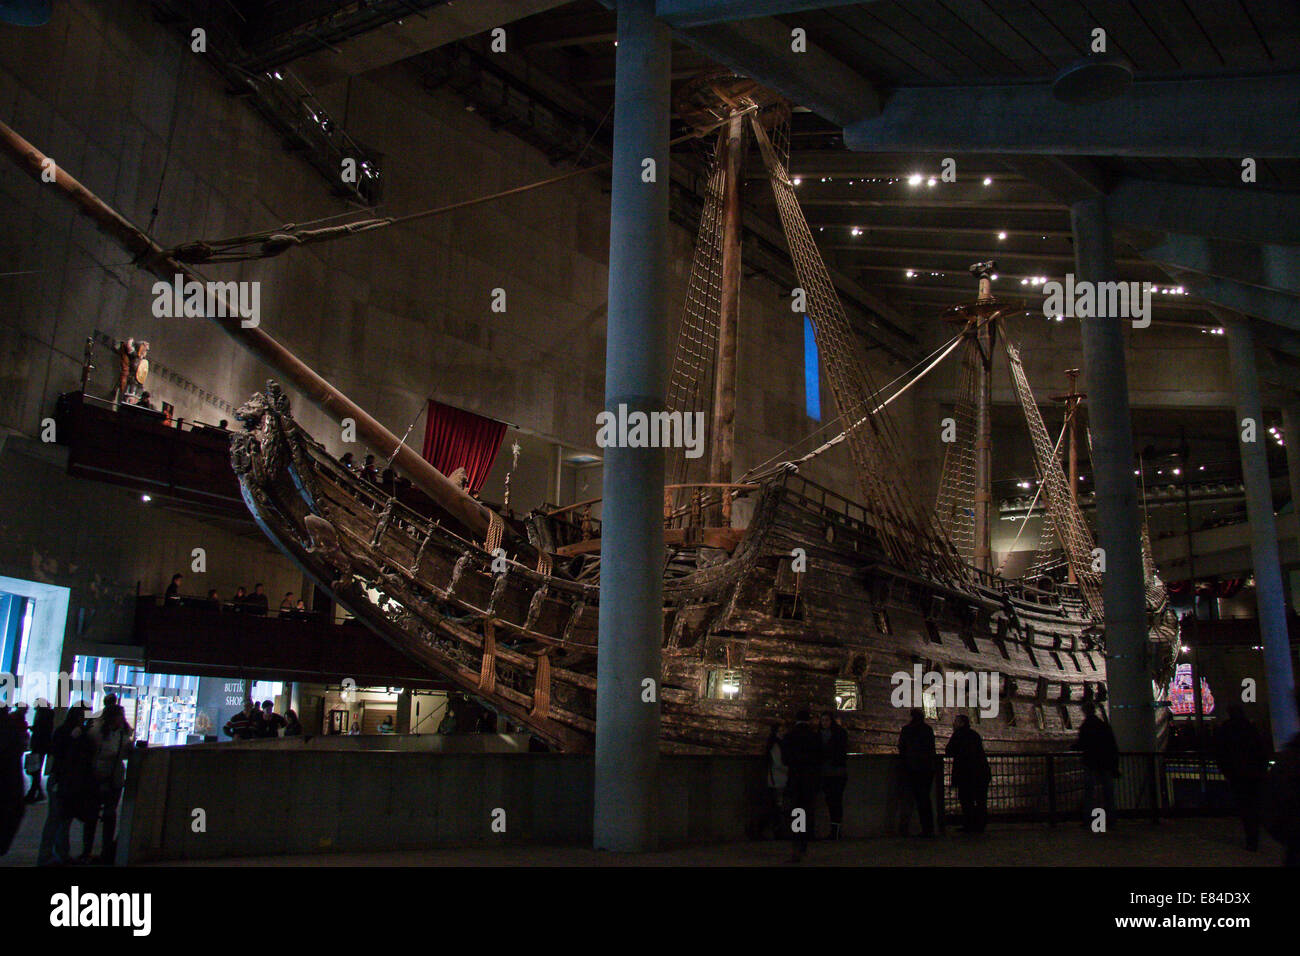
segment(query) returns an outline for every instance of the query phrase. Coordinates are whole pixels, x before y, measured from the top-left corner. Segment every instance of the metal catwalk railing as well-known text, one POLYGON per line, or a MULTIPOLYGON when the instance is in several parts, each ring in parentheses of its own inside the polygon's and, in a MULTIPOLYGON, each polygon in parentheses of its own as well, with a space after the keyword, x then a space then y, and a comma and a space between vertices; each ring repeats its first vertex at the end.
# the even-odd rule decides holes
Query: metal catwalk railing
MULTIPOLYGON (((1119 818, 1161 818, 1202 815, 1228 815, 1234 813, 1230 790, 1212 755, 1197 752, 1120 754, 1120 773, 1114 783, 1114 811, 1119 818)), ((1059 823, 1086 822, 1085 772, 1078 752, 1025 754, 988 754, 992 775, 987 804, 989 820, 1059 823)), ((961 809, 956 788, 952 784, 952 759, 943 757, 942 806, 945 823, 959 822, 961 809)))

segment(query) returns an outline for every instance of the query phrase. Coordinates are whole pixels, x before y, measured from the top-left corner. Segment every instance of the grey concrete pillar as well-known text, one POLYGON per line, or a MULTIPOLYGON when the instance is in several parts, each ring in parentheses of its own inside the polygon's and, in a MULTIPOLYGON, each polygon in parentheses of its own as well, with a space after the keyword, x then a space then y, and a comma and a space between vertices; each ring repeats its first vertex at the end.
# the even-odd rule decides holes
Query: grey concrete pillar
POLYGON ((1273 743, 1279 749, 1297 733, 1298 726, 1285 606, 1285 600, 1266 451, 1267 432, 1264 427, 1255 353, 1254 335, 1247 321, 1226 322, 1238 420, 1237 425, 1246 495, 1253 569, 1256 583, 1257 613, 1262 640, 1273 743), (1253 421, 1253 441, 1244 440, 1253 421))
POLYGON ((1290 492, 1294 510, 1300 514, 1300 397, 1290 395, 1282 408, 1285 448, 1290 492))
MULTIPOLYGON (((663 449, 607 447, 604 454, 598 668, 597 675, 594 816, 594 846, 599 849, 640 852, 655 846, 654 809, 658 762, 664 548, 662 515, 664 459, 663 449)), ((670 34, 654 17, 655 0, 619 0, 611 206, 605 409, 616 414, 622 404, 629 412, 662 410, 665 404, 667 357, 666 281, 669 169, 670 34), (654 160, 653 182, 650 178, 647 160, 654 160)))
MULTIPOLYGON (((1111 722, 1122 751, 1149 751, 1155 748, 1155 727, 1142 558, 1123 327, 1122 317, 1094 317, 1081 320, 1083 362, 1093 442, 1092 453, 1099 546, 1105 549, 1105 571, 1103 578, 1107 672, 1111 722)), ((1071 219, 1075 242, 1076 282, 1117 281, 1112 235, 1101 199, 1088 199, 1071 206, 1071 219)))

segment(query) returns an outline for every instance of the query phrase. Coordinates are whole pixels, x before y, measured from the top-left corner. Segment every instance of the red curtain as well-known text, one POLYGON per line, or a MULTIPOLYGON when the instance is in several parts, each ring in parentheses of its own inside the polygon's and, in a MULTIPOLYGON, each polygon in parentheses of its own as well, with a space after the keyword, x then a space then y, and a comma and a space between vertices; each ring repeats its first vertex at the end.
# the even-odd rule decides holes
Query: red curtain
POLYGON ((506 430, 506 424, 467 411, 430 400, 428 404, 428 412, 423 452, 423 457, 443 474, 448 476, 458 468, 464 468, 468 476, 467 491, 477 493, 488 476, 497 455, 506 430))

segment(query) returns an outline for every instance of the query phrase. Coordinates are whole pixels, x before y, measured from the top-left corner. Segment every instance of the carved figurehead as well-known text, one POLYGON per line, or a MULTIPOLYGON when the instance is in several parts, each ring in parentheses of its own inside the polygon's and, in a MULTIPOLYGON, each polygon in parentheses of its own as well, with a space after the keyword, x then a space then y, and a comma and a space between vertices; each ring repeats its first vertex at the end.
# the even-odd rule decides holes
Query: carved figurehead
POLYGON ((235 410, 234 417, 245 426, 243 432, 233 432, 231 439, 232 464, 237 474, 247 474, 253 471, 264 472, 272 464, 270 460, 281 450, 279 421, 289 416, 289 401, 278 384, 272 380, 267 382, 265 392, 257 392, 235 410))

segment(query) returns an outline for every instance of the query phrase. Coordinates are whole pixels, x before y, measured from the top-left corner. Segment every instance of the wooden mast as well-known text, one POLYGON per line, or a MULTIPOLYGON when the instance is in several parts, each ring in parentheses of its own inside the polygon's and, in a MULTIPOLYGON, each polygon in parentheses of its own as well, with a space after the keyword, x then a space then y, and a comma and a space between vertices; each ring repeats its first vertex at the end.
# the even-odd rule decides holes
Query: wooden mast
MULTIPOLYGON (((721 485, 731 484, 733 475, 737 337, 741 265, 741 223, 740 182, 744 153, 743 144, 744 116, 738 113, 730 117, 725 129, 720 159, 724 169, 723 224, 722 230, 720 306, 715 369, 711 452, 708 481, 721 485)), ((725 520, 729 525, 729 509, 720 509, 728 512, 727 516, 715 515, 710 525, 725 520)))
MULTIPOLYGON (((1077 381, 1079 369, 1066 369, 1068 388, 1067 394, 1053 397, 1053 401, 1064 402, 1068 426, 1068 481, 1071 501, 1074 508, 1078 510, 1078 491, 1079 481, 1077 431, 1077 416, 1076 412, 1079 402, 1086 396, 1077 392, 1077 381)), ((1068 583, 1073 584, 1078 583, 1073 565, 1068 563, 1068 583)))
MULTIPOLYGON (((402 469, 417 486, 475 535, 486 536, 495 514, 461 490, 370 415, 259 327, 244 327, 236 309, 231 307, 223 291, 216 296, 224 306, 222 316, 206 316, 236 341, 303 392, 311 401, 336 420, 353 419, 359 436, 381 454, 392 455, 393 463, 402 469)), ((0 122, 0 150, 38 182, 52 187, 135 257, 136 264, 169 283, 178 275, 189 281, 207 283, 200 274, 172 257, 138 227, 131 223, 3 122, 0 122)), ((516 541, 515 545, 531 555, 532 547, 516 541)))
MULTIPOLYGON (((996 331, 996 314, 975 318, 973 331, 979 351, 977 371, 975 448, 976 452, 974 518, 974 565, 979 571, 992 573, 991 544, 991 456, 992 434, 991 412, 992 396, 992 365, 996 331)), ((995 301, 991 293, 990 268, 977 272, 979 284, 977 304, 990 305, 995 301)))

